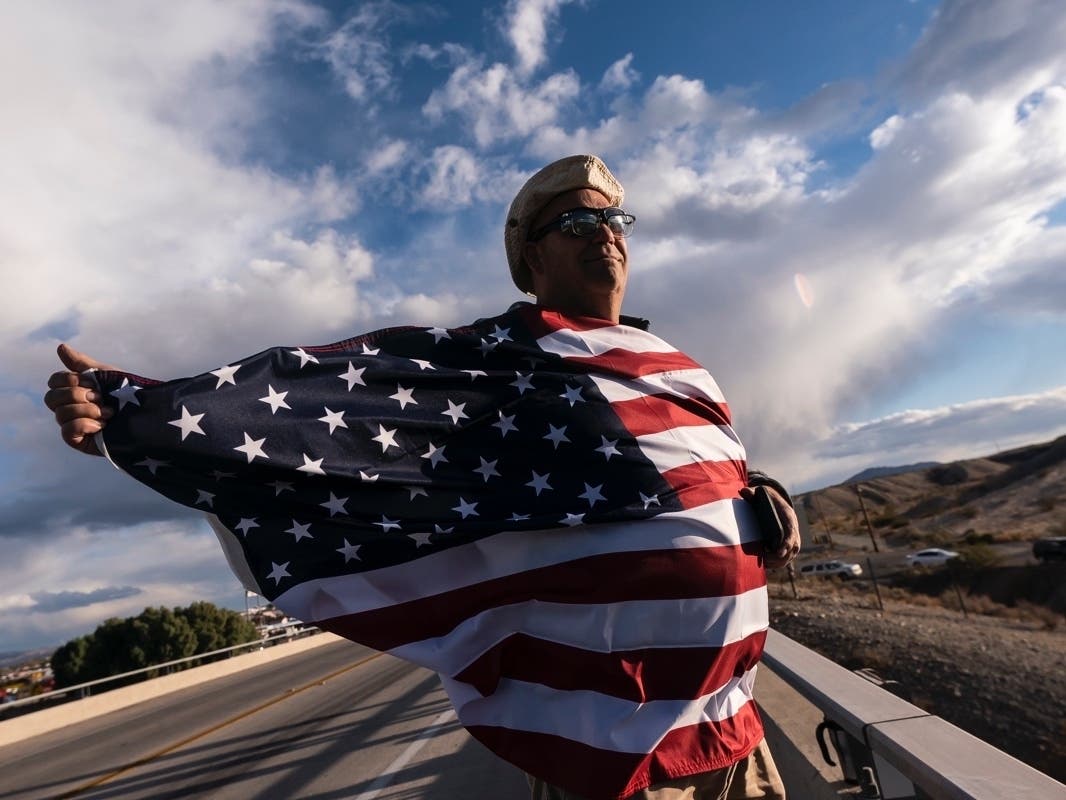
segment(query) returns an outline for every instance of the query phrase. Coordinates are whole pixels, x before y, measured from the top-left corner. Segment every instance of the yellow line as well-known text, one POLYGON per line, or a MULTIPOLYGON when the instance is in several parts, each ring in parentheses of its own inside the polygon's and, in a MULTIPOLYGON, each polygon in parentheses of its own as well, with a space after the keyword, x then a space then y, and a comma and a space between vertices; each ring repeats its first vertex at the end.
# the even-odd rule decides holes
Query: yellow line
POLYGON ((120 768, 69 791, 59 796, 59 800, 65 800, 110 781, 123 774, 146 764, 174 750, 252 715, 294 695, 334 678, 385 654, 376 653, 352 664, 348 665, 325 676, 316 679, 298 688, 290 690, 283 694, 235 716, 158 750, 120 768))

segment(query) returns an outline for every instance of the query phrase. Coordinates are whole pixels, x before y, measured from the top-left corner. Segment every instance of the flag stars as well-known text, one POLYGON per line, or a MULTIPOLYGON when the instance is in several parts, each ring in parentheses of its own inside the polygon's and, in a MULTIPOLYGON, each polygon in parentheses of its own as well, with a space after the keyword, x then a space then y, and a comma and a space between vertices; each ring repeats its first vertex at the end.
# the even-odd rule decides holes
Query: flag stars
POLYGON ((362 351, 363 355, 378 355, 380 351, 380 348, 370 348, 368 344, 364 343, 362 351))
POLYGON ((304 538, 314 539, 313 535, 309 532, 310 523, 300 524, 294 518, 292 521, 293 526, 285 531, 287 533, 293 534, 297 543, 304 538))
POLYGON ((559 522, 562 524, 573 527, 583 524, 585 514, 576 514, 566 513, 565 517, 559 522))
POLYGON ((291 562, 286 562, 282 565, 271 561, 272 567, 272 571, 266 576, 275 581, 275 586, 279 585, 282 579, 291 576, 287 569, 291 562))
POLYGON ((365 482, 376 482, 380 476, 377 474, 371 474, 361 470, 359 472, 360 479, 365 482))
POLYGON ((252 529, 260 527, 257 522, 257 518, 241 518, 238 523, 234 527, 234 529, 240 531, 242 536, 247 537, 248 531, 252 529))
POLYGON ((230 479, 236 477, 236 473, 222 471, 217 469, 212 470, 211 474, 215 481, 219 482, 225 479, 230 479))
POLYGON ((486 377, 487 375, 486 371, 480 370, 466 369, 461 371, 469 375, 472 382, 479 377, 486 377))
POLYGON ((298 357, 300 360, 300 369, 302 369, 309 363, 313 363, 318 364, 319 362, 316 357, 307 353, 302 348, 298 348, 287 352, 298 357))
POLYGON ((531 518, 529 514, 519 514, 514 511, 508 521, 515 522, 527 521, 531 518))
POLYGON ((558 449, 559 445, 564 442, 570 442, 570 439, 566 435, 567 426, 562 426, 557 428, 549 423, 549 432, 542 438, 552 441, 554 449, 558 449))
POLYGON ((460 513, 463 520, 470 516, 480 516, 476 510, 477 502, 467 503, 464 498, 460 497, 459 500, 459 506, 453 508, 452 510, 460 513))
POLYGON ((596 502, 606 502, 606 499, 601 492, 603 484, 592 486, 586 483, 585 484, 585 493, 578 495, 579 498, 587 500, 592 508, 596 502))
POLYGON ((351 392, 355 385, 367 386, 362 376, 366 369, 366 367, 355 369, 351 361, 349 361, 347 371, 336 377, 346 381, 348 391, 351 392))
POLYGON ((468 419, 468 417, 464 410, 466 403, 461 403, 457 405, 450 399, 447 399, 449 409, 440 413, 441 415, 448 416, 452 419, 453 424, 458 424, 459 419, 468 419))
POLYGON ((197 489, 197 497, 193 504, 196 505, 203 504, 212 509, 215 494, 203 490, 197 489))
POLYGON ((532 487, 535 491, 538 498, 543 490, 553 490, 548 481, 550 474, 540 475, 536 471, 532 471, 532 480, 524 485, 532 487))
POLYGON ((339 411, 333 411, 324 406, 325 415, 316 420, 328 424, 329 428, 329 433, 331 436, 338 427, 347 429, 348 427, 343 418, 343 412, 339 411))
POLYGON ((129 378, 123 378, 123 382, 119 388, 108 393, 119 401, 119 410, 121 411, 127 403, 132 403, 140 407, 140 403, 136 396, 136 392, 143 388, 130 383, 129 378))
POLYGON ((417 497, 429 497, 428 493, 425 488, 421 487, 408 487, 409 495, 409 501, 413 501, 417 497))
POLYGON ((419 403, 413 398, 413 388, 406 388, 401 385, 397 384, 397 392, 389 397, 389 399, 395 399, 400 405, 401 410, 405 410, 407 404, 416 405, 419 403))
POLYGON ((209 372, 217 378, 216 390, 221 388, 225 384, 236 385, 234 377, 235 373, 240 369, 241 365, 231 365, 209 372))
POLYGON ((501 436, 504 439, 508 433, 512 431, 517 432, 518 430, 513 421, 517 415, 506 416, 502 411, 498 411, 499 421, 491 426, 500 428, 501 436))
POLYGON ((344 547, 336 549, 336 552, 341 553, 344 557, 346 564, 353 559, 360 560, 358 554, 360 546, 350 544, 347 539, 344 539, 344 547))
POLYGON ((436 468, 440 462, 448 462, 447 458, 444 454, 445 446, 437 447, 433 444, 429 442, 429 450, 420 457, 430 460, 432 468, 436 468))
POLYGON ((516 370, 516 380, 510 383, 509 385, 514 386, 518 389, 520 395, 524 395, 525 391, 534 389, 531 379, 532 373, 524 375, 516 370))
POLYGON ((419 367, 421 371, 430 370, 435 371, 436 367, 429 361, 420 359, 408 359, 419 367))
POLYGON ((620 455, 621 451, 617 449, 616 445, 618 440, 607 440, 606 437, 601 435, 601 439, 602 445, 594 450, 602 453, 608 462, 613 455, 620 455))
POLYGON ((495 466, 498 462, 498 460, 489 461, 479 456, 479 459, 481 463, 480 467, 471 471, 482 475, 485 483, 487 483, 490 477, 500 477, 500 473, 496 470, 495 466))
POLYGON ((232 449, 242 452, 246 455, 248 464, 252 463, 253 459, 257 457, 261 457, 269 460, 269 456, 263 451, 263 444, 266 440, 266 437, 254 441, 247 432, 244 432, 244 443, 232 449))
POLYGON ((144 460, 135 463, 135 466, 142 466, 149 470, 152 475, 156 475, 157 471, 160 467, 169 466, 169 462, 155 459, 147 456, 144 460))
POLYGON ((270 405, 272 415, 276 414, 279 408, 283 408, 291 410, 285 399, 288 393, 288 391, 278 393, 273 389, 272 385, 268 384, 268 394, 266 397, 258 398, 259 401, 270 405))
POLYGON ((377 437, 372 437, 372 441, 376 441, 381 445, 383 455, 389 447, 399 447, 395 440, 396 428, 392 429, 386 429, 383 425, 379 424, 379 433, 377 437))
POLYGON ((482 339, 478 348, 481 352, 483 357, 485 357, 495 349, 500 343, 499 341, 491 342, 487 339, 482 339))
POLYGON ((429 531, 422 531, 424 532, 419 532, 408 534, 414 541, 417 548, 421 548, 422 546, 431 545, 430 538, 433 534, 429 531))
POLYGON ((278 496, 286 491, 295 491, 292 482, 277 480, 266 485, 272 486, 275 490, 275 496, 278 496))
POLYGON ((321 475, 326 475, 322 467, 323 458, 316 459, 312 460, 307 454, 301 454, 305 463, 295 469, 308 474, 321 475))
POLYGON ((578 386, 573 386, 567 385, 563 394, 558 396, 569 401, 571 408, 578 402, 586 402, 581 395, 581 388, 578 386))
POLYGON ((168 424, 177 427, 181 430, 181 440, 184 441, 188 435, 194 433, 202 435, 206 435, 199 425, 200 421, 205 417, 205 413, 197 414, 191 414, 185 405, 182 405, 181 416, 179 419, 168 421, 168 424))
POLYGON ((494 331, 489 336, 496 339, 498 343, 505 341, 514 341, 509 335, 510 328, 502 328, 494 324, 494 331))
POLYGON ((662 506, 656 494, 654 494, 649 496, 645 495, 641 492, 638 493, 646 511, 650 505, 662 506))
POLYGON ((387 532, 395 527, 398 531, 401 527, 398 521, 389 519, 386 515, 382 515, 381 522, 371 523, 382 528, 383 532, 387 532))
POLYGON ((451 339, 449 332, 445 329, 437 327, 433 327, 428 329, 426 332, 434 337, 434 342, 435 344, 439 343, 441 339, 451 339))
POLYGON ((320 506, 329 510, 331 518, 337 514, 347 514, 345 505, 349 497, 338 498, 331 492, 330 492, 328 501, 320 504, 320 506))
POLYGON ((449 527, 445 527, 439 524, 434 524, 434 533, 439 534, 451 534, 454 530, 454 526, 449 527))

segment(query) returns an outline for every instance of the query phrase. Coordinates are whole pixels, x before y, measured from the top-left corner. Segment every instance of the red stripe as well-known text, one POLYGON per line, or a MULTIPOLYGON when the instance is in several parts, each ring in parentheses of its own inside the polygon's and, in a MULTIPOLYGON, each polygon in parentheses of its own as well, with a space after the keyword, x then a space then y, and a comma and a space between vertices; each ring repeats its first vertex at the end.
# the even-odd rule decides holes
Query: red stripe
POLYGON ((629 432, 634 436, 658 433, 677 427, 708 425, 730 425, 728 406, 697 398, 682 398, 672 395, 652 394, 627 400, 612 402, 611 406, 629 432))
POLYGON ((633 379, 646 375, 678 371, 702 369, 699 364, 680 351, 664 352, 636 352, 618 348, 614 348, 594 356, 569 356, 564 359, 568 364, 580 364, 593 373, 605 373, 624 378, 633 379))
POLYGON ((720 500, 739 498, 741 488, 747 486, 747 475, 745 462, 730 460, 717 462, 711 461, 686 464, 663 472, 662 477, 674 490, 675 495, 686 510, 720 500))
POLYGON ((612 321, 589 317, 568 316, 536 306, 527 306, 520 309, 519 314, 534 337, 539 338, 563 330, 583 331, 616 326, 612 321))
POLYGON ((512 679, 548 686, 562 691, 591 690, 636 702, 648 702, 658 700, 689 700, 711 692, 751 669, 760 659, 766 634, 760 631, 740 641, 721 647, 649 648, 608 653, 596 652, 548 641, 523 634, 513 634, 482 655, 454 678, 472 685, 485 697, 495 692, 499 679, 512 679))
POLYGON ((554 735, 513 730, 494 726, 473 726, 467 730, 493 752, 527 772, 589 800, 619 800, 650 785, 685 776, 724 768, 747 756, 763 737, 763 726, 754 703, 748 703, 732 718, 719 722, 706 722, 674 730, 668 733, 652 753, 644 755, 603 750, 554 735))
POLYGON ((319 627, 377 649, 388 650, 403 644, 445 635, 467 619, 489 608, 533 600, 548 602, 591 604, 646 600, 660 600, 735 596, 765 585, 765 572, 749 546, 721 546, 711 548, 654 550, 603 554, 534 569, 374 610, 315 621, 319 627))

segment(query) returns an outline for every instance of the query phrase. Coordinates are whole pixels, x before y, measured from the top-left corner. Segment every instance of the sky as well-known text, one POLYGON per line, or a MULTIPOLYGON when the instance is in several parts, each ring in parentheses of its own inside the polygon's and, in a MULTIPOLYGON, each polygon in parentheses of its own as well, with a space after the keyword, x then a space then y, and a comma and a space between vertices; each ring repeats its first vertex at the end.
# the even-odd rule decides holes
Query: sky
POLYGON ((392 324, 454 326, 500 312, 522 297, 510 282, 501 241, 505 208, 526 178, 546 162, 573 153, 598 153, 626 187, 625 209, 637 217, 624 312, 652 319, 652 330, 705 365, 723 388, 751 462, 797 492, 836 483, 867 467, 973 457, 1066 434, 1066 6, 1057 0, 994 3, 966 0, 675 2, 666 7, 632 0, 515 0, 487 4, 276 0, 163 3, 18 0, 0 5, 0 275, 0 403, 0 652, 60 644, 110 618, 202 599, 239 609, 245 600, 202 516, 153 495, 106 463, 66 448, 41 400, 60 340, 136 374, 169 378, 205 372, 270 346, 322 344, 392 324))

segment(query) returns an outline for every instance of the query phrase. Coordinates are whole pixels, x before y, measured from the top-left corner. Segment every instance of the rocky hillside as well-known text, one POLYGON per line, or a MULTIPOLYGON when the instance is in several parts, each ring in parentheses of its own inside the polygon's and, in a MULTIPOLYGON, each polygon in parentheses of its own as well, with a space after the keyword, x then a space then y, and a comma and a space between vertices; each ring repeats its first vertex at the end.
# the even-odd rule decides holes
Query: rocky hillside
POLYGON ((859 492, 866 507, 866 513, 877 534, 901 546, 954 545, 964 541, 1027 541, 1049 535, 1066 535, 1066 435, 1055 440, 980 458, 935 465, 820 489, 798 497, 814 536, 836 533, 866 532, 859 492))
MULTIPOLYGON (((857 587, 819 581, 817 586, 803 585, 796 600, 786 583, 771 587, 771 624, 775 629, 850 669, 873 668, 883 679, 897 681, 912 702, 1061 781, 1066 782, 1066 623, 1062 615, 1040 609, 1005 616, 971 613, 966 618, 957 610, 928 601, 918 606, 893 589, 882 614, 869 594, 857 587)), ((1066 580, 1066 567, 1056 565, 1047 567, 1066 580)))

